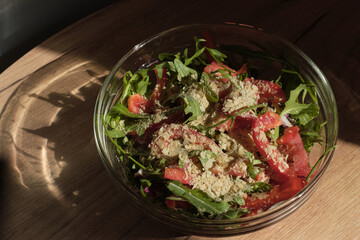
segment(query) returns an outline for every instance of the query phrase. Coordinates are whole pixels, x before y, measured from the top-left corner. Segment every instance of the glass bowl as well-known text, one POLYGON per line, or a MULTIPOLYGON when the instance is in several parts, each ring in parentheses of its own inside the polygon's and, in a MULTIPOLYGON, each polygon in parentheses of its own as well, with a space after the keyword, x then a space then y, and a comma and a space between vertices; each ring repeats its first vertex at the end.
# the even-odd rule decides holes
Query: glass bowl
POLYGON ((157 63, 158 55, 163 52, 174 53, 182 51, 186 48, 192 49, 194 45, 194 36, 200 36, 205 32, 209 32, 218 45, 234 45, 255 51, 266 51, 275 56, 282 55, 292 64, 298 66, 301 75, 311 81, 315 85, 320 107, 320 116, 316 121, 327 122, 322 132, 324 143, 313 148, 310 159, 313 166, 323 152, 336 144, 338 129, 338 119, 335 99, 330 86, 326 78, 313 61, 294 45, 277 37, 250 26, 236 24, 220 23, 218 24, 194 24, 173 28, 158 34, 138 44, 124 56, 120 60, 112 70, 102 86, 97 99, 94 115, 94 133, 98 151, 104 165, 116 186, 133 205, 156 220, 184 233, 199 235, 221 236, 245 233, 260 229, 273 224, 283 219, 292 213, 305 203, 315 190, 330 162, 333 154, 333 150, 327 152, 322 160, 317 166, 314 173, 306 186, 292 198, 275 205, 266 211, 257 215, 230 220, 207 220, 185 216, 171 210, 163 208, 142 197, 131 184, 128 177, 129 172, 125 161, 121 161, 114 146, 106 136, 102 119, 116 102, 122 89, 122 77, 127 70, 134 72, 142 68, 148 67, 157 63))

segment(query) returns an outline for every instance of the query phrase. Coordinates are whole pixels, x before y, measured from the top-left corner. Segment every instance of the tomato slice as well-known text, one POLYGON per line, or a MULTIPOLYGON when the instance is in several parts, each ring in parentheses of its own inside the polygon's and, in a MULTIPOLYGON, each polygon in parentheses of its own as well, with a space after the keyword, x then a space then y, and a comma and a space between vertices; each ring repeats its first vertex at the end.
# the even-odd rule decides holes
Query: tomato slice
POLYGON ((133 94, 135 95, 131 95, 128 99, 128 107, 129 111, 133 113, 140 114, 144 112, 146 107, 147 102, 148 102, 146 98, 140 94, 133 94))
POLYGON ((249 197, 244 197, 245 203, 244 207, 250 208, 253 209, 263 209, 265 210, 270 207, 274 204, 278 202, 282 201, 285 199, 280 199, 279 196, 280 191, 280 187, 281 186, 277 185, 270 190, 267 196, 268 197, 263 198, 253 197, 255 196, 249 197))
POLYGON ((285 94, 282 89, 279 85, 273 82, 264 80, 257 80, 249 78, 245 78, 245 82, 250 81, 250 82, 258 87, 260 96, 258 103, 264 103, 269 102, 269 101, 273 103, 278 104, 286 102, 286 98, 285 94))
POLYGON ((269 192, 267 196, 268 197, 262 198, 255 197, 253 196, 244 198, 245 202, 245 207, 253 209, 261 209, 265 210, 272 206, 274 204, 288 199, 292 197, 300 191, 304 186, 304 182, 298 178, 296 177, 292 177, 287 179, 287 181, 279 185, 275 185, 269 192))
POLYGON ((185 201, 177 200, 166 199, 165 202, 168 208, 171 209, 181 208, 182 209, 188 208, 192 206, 189 202, 185 201))
POLYGON ((167 82, 167 75, 166 70, 164 67, 162 70, 162 75, 160 79, 158 73, 157 69, 155 69, 156 79, 157 77, 157 83, 151 96, 146 104, 145 111, 147 113, 151 113, 154 111, 155 103, 155 102, 160 100, 163 94, 163 90, 166 88, 167 82))
MULTIPOLYGON (((230 131, 231 121, 231 119, 221 124, 215 128, 218 131, 225 132, 233 132, 238 130, 239 129, 250 129, 253 121, 256 119, 256 115, 248 114, 243 114, 236 117, 230 131)), ((225 119, 225 115, 223 118, 225 119)))
MULTIPOLYGON (((208 74, 212 73, 220 69, 227 69, 231 71, 233 76, 235 75, 235 70, 229 67, 225 64, 224 63, 222 67, 218 62, 214 61, 210 63, 212 64, 207 65, 204 69, 204 72, 208 74)), ((226 78, 221 78, 220 81, 224 83, 228 83, 230 81, 226 78)), ((215 76, 219 77, 223 75, 220 73, 215 73, 215 76)))
POLYGON ((191 177, 189 176, 191 175, 187 175, 184 168, 174 167, 170 168, 165 168, 164 177, 165 178, 171 180, 175 180, 179 181, 184 184, 190 184, 191 177))
MULTIPOLYGON (((204 68, 204 72, 208 74, 215 72, 220 69, 227 69, 231 71, 231 76, 235 76, 239 74, 244 73, 247 71, 247 67, 245 63, 238 71, 236 71, 225 64, 220 65, 218 62, 214 61, 212 62, 204 68)), ((220 80, 224 83, 228 83, 230 81, 226 78, 221 78, 220 80)), ((222 76, 221 73, 216 73, 215 76, 222 76)))
POLYGON ((289 166, 287 163, 285 158, 280 152, 268 139, 265 133, 266 132, 273 128, 280 126, 282 123, 281 117, 277 114, 271 111, 270 110, 253 121, 252 126, 252 136, 255 144, 257 148, 261 155, 265 158, 267 162, 274 171, 278 174, 282 176, 292 176, 289 170, 289 166))
POLYGON ((299 131, 300 130, 298 126, 288 127, 284 132, 284 135, 277 140, 279 150, 284 154, 287 154, 289 160, 293 161, 296 174, 300 176, 306 177, 310 173, 311 169, 309 165, 309 157, 304 147, 299 131))

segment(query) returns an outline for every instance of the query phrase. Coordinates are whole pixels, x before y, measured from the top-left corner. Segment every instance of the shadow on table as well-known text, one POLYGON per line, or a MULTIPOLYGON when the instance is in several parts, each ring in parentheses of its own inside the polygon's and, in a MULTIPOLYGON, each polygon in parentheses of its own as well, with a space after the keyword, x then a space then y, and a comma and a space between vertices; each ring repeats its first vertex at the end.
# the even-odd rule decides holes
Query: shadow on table
MULTIPOLYGON (((148 238, 156 238, 180 235, 148 220, 143 221, 144 215, 132 206, 130 202, 123 198, 112 184, 102 164, 95 145, 92 124, 95 101, 100 87, 105 77, 89 69, 82 70, 61 79, 65 87, 62 91, 52 91, 54 87, 50 82, 34 79, 34 86, 25 84, 14 97, 27 96, 24 103, 19 102, 20 107, 13 109, 9 107, 8 111, 21 112, 22 119, 18 119, 21 129, 5 133, 11 140, 5 147, 10 151, 14 161, 12 167, 12 175, 19 175, 12 182, 12 190, 8 193, 14 202, 7 201, 2 204, 4 208, 10 208, 7 212, 11 217, 3 217, 11 221, 5 221, 4 226, 10 229, 22 229, 16 232, 5 232, 5 238, 11 236, 12 239, 19 239, 25 234, 30 237, 51 238, 75 238, 79 237, 111 239, 126 238, 129 234, 133 237, 144 234, 141 230, 134 232, 133 229, 148 229, 148 233, 141 237, 148 238), (28 94, 39 85, 45 86, 39 93, 28 94), (39 107, 45 114, 41 115, 41 119, 35 122, 26 120, 37 119, 39 107), (29 228, 30 221, 36 223, 36 229, 29 228), (74 79, 85 78, 75 84, 74 79), (26 203, 20 199, 26 199, 26 203), (18 212, 17 208, 23 209, 18 212), (89 78, 93 80, 87 82, 89 78)), ((11 119, 13 118, 6 111, 3 117, 11 119)))

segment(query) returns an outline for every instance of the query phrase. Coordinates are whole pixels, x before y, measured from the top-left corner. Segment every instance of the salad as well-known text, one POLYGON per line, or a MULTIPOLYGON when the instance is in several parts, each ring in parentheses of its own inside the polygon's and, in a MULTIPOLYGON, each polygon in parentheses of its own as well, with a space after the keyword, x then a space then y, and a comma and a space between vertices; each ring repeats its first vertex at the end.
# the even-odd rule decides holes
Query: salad
POLYGON ((159 205, 190 216, 211 219, 231 219, 254 215, 266 210, 275 204, 290 198, 299 192, 307 183, 316 165, 310 167, 309 154, 313 144, 321 142, 320 128, 326 123, 320 124, 313 120, 320 114, 314 85, 302 77, 296 67, 288 63, 285 58, 275 58, 265 51, 254 51, 230 45, 215 47, 208 35, 205 39, 195 37, 194 50, 185 49, 177 53, 162 53, 153 67, 141 69, 134 73, 126 72, 122 78, 123 84, 122 91, 116 103, 103 119, 106 134, 118 152, 120 162, 126 162, 130 179, 139 195, 159 205), (270 79, 261 79, 257 76, 261 75, 255 59, 261 59, 268 62, 270 67, 276 63, 279 68, 277 75, 270 79))

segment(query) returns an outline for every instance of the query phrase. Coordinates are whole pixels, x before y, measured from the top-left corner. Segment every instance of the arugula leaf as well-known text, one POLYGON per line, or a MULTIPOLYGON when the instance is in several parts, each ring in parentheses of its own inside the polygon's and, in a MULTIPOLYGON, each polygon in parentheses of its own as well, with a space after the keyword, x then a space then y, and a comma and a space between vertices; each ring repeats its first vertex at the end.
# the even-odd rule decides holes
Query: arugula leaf
POLYGON ((305 180, 308 181, 309 181, 309 180, 311 176, 314 172, 316 168, 323 158, 332 150, 338 147, 339 146, 335 145, 329 148, 323 153, 315 164, 312 168, 310 172, 306 178, 305 180))
POLYGON ((184 186, 181 182, 177 181, 170 181, 166 183, 167 188, 174 194, 174 195, 185 198, 187 200, 194 206, 198 209, 199 212, 205 213, 209 213, 213 215, 215 215, 227 212, 229 210, 230 206, 227 202, 216 202, 214 201, 210 198, 203 192, 199 190, 194 189, 190 189, 184 186))
POLYGON ((264 182, 256 182, 248 185, 246 185, 246 188, 244 192, 249 193, 255 193, 266 192, 272 189, 272 185, 264 182))
POLYGON ((131 130, 126 128, 125 125, 125 120, 120 120, 117 125, 112 128, 114 129, 108 130, 108 136, 112 138, 120 138, 126 136, 131 130))
POLYGON ((162 78, 163 70, 165 67, 169 62, 163 62, 159 64, 157 64, 154 68, 155 71, 155 68, 158 76, 156 76, 160 79, 162 78))
MULTIPOLYGON (((293 74, 302 82, 300 83, 306 84, 307 88, 307 90, 309 93, 309 94, 314 102, 317 103, 316 93, 314 84, 310 81, 308 79, 304 79, 301 74, 297 71, 285 69, 283 68, 281 71, 284 73, 293 74)), ((292 82, 290 81, 286 80, 288 81, 286 82, 292 82)))
POLYGON ((240 87, 238 83, 239 82, 236 82, 234 81, 232 76, 228 73, 232 70, 226 69, 219 69, 215 71, 215 73, 218 72, 220 72, 222 76, 229 80, 236 89, 239 89, 240 87))
POLYGON ((320 129, 327 123, 325 122, 322 124, 315 123, 314 121, 311 121, 305 125, 300 131, 299 133, 300 133, 303 143, 304 147, 309 154, 310 151, 312 146, 316 143, 321 143, 322 141, 322 136, 320 133, 320 129))
POLYGON ((200 86, 201 86, 205 94, 208 101, 213 103, 217 103, 219 100, 219 95, 217 94, 211 89, 210 84, 210 79, 208 75, 204 71, 201 76, 200 82, 200 86))
POLYGON ((144 96, 147 91, 147 88, 149 84, 149 80, 148 71, 147 69, 141 69, 141 70, 137 72, 142 75, 142 79, 139 81, 138 82, 136 88, 137 93, 138 93, 144 96))
POLYGON ((245 205, 245 201, 241 195, 238 195, 234 197, 234 201, 240 206, 241 206, 245 205))
POLYGON ((279 137, 280 131, 280 127, 278 127, 274 128, 273 130, 271 130, 267 133, 272 140, 275 146, 277 147, 277 142, 276 142, 279 137))
POLYGON ((173 61, 175 57, 174 54, 168 53, 160 53, 158 56, 159 60, 162 61, 173 61))
POLYGON ((304 84, 300 84, 297 88, 291 91, 289 99, 285 102, 285 107, 281 113, 280 115, 283 116, 287 114, 290 114, 293 119, 297 119, 301 125, 305 125, 313 119, 318 116, 319 112, 319 107, 317 103, 311 103, 307 104, 299 102, 299 97, 300 93, 304 91, 305 94, 306 92, 306 85, 304 84))
POLYGON ((216 158, 216 154, 209 150, 204 150, 200 151, 198 155, 197 155, 203 167, 203 168, 207 170, 208 168, 207 164, 209 160, 214 160, 216 158))
POLYGON ((118 102, 122 104, 123 104, 126 98, 132 94, 135 90, 133 86, 134 82, 135 82, 139 79, 139 75, 137 74, 133 74, 129 71, 125 73, 123 77, 123 91, 121 96, 118 102), (129 75, 130 79, 128 81, 127 79, 129 75))
POLYGON ((181 97, 184 99, 186 106, 184 110, 185 114, 191 114, 192 116, 187 119, 187 123, 189 121, 197 120, 195 119, 202 114, 202 112, 200 108, 200 104, 199 103, 193 96, 189 95, 182 94, 181 97))
POLYGON ((136 114, 129 111, 128 108, 123 105, 119 102, 118 103, 114 105, 111 109, 111 112, 113 112, 121 114, 131 118, 147 118, 148 116, 149 115, 136 114))
POLYGON ((255 167, 254 165, 262 163, 260 160, 256 160, 253 154, 247 151, 245 153, 247 158, 249 161, 248 165, 247 166, 247 171, 248 175, 252 178, 256 178, 256 177, 260 172, 260 171, 259 167, 255 167))
POLYGON ((144 119, 139 119, 135 120, 127 118, 125 118, 118 121, 116 123, 111 130, 108 130, 108 136, 114 138, 121 138, 125 136, 129 133, 133 131, 137 131, 135 132, 140 136, 142 136, 151 123, 151 120, 146 118, 144 119))
MULTIPOLYGON (((146 171, 148 169, 145 166, 140 163, 125 151, 112 137, 109 137, 110 141, 115 145, 117 150, 118 150, 119 154, 123 155, 120 157, 127 156, 133 163, 137 165, 142 169, 146 171)), ((106 135, 109 136, 108 130, 106 126, 105 119, 106 118, 102 115, 101 117, 105 132, 106 135)))
POLYGON ((188 67, 178 59, 176 58, 174 61, 174 66, 176 70, 177 74, 178 72, 177 79, 180 81, 185 78, 189 78, 195 80, 198 78, 198 74, 196 70, 193 69, 188 67))
POLYGON ((145 189, 151 186, 151 184, 150 180, 146 179, 140 179, 140 184, 141 182, 140 190, 141 194, 145 199, 147 196, 147 192, 146 194, 145 189))
POLYGON ((251 211, 247 209, 243 208, 240 208, 236 209, 231 209, 225 213, 217 215, 215 218, 215 220, 230 219, 236 219, 241 217, 245 215, 250 213, 251 211))
POLYGON ((185 60, 185 65, 190 65, 188 64, 192 63, 193 60, 198 57, 204 52, 205 48, 203 48, 195 52, 193 56, 189 58, 186 57, 185 60))
POLYGON ((216 61, 220 63, 224 62, 225 58, 227 58, 227 56, 221 52, 215 49, 207 48, 206 46, 206 50, 208 50, 210 54, 216 61))

